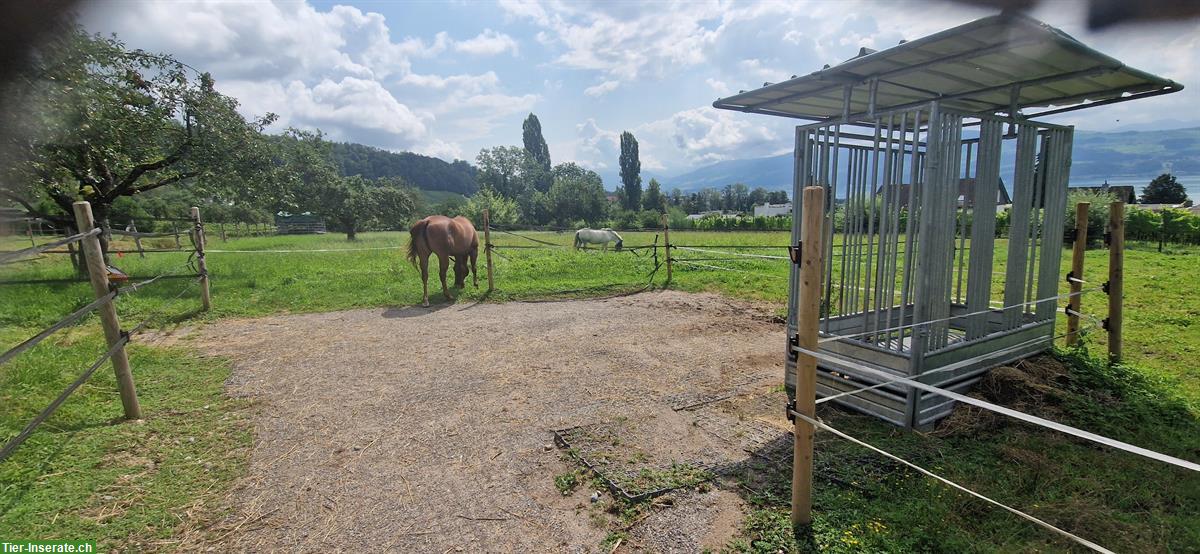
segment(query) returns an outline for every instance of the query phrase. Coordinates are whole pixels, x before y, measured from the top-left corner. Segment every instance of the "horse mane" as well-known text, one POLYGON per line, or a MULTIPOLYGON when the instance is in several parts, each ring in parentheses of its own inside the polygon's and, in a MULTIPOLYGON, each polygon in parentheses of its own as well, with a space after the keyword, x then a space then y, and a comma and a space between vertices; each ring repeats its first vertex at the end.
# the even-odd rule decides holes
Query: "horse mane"
POLYGON ((419 221, 410 228, 410 240, 407 257, 414 267, 417 267, 417 260, 418 254, 417 243, 419 239, 423 239, 427 241, 425 237, 426 229, 428 225, 428 217, 419 221))

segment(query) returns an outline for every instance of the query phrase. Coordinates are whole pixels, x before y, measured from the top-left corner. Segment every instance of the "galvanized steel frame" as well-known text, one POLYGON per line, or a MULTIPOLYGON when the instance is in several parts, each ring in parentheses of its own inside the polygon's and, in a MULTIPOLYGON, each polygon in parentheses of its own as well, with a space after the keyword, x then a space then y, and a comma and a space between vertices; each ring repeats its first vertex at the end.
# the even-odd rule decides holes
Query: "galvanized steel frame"
MULTIPOLYGON (((883 111, 865 125, 858 114, 845 114, 843 119, 796 126, 793 195, 797 215, 802 212, 802 188, 816 184, 827 189, 823 241, 819 246, 805 239, 805 247, 822 247, 826 264, 820 331, 825 337, 877 330, 881 333, 822 344, 822 350, 901 375, 919 376, 977 356, 981 362, 931 376, 929 383, 963 391, 990 367, 1042 351, 1052 343, 1055 300, 948 320, 951 316, 985 311, 991 303, 997 205, 1003 139, 1016 138, 1012 217, 1002 305, 1009 307, 1056 294, 1062 238, 1052 230, 1062 228, 1073 131, 1070 127, 948 110, 935 101, 914 108, 883 111), (974 189, 959 202, 960 178, 973 177, 974 189), (978 125, 979 137, 963 138, 963 127, 978 125), (843 126, 867 127, 869 134, 844 131, 843 126), (997 350, 1006 353, 1000 357, 986 355, 997 350), (838 221, 840 199, 844 207, 838 221)), ((950 402, 903 386, 888 386, 836 401, 904 426, 926 426, 949 412, 950 402)), ((848 366, 837 368, 822 363, 818 393, 827 394, 877 382, 848 366)), ((797 328, 798 270, 793 266, 789 280, 788 337, 797 328)), ((801 240, 798 217, 793 219, 792 242, 801 240)), ((793 363, 789 347, 788 385, 794 387, 793 363)))

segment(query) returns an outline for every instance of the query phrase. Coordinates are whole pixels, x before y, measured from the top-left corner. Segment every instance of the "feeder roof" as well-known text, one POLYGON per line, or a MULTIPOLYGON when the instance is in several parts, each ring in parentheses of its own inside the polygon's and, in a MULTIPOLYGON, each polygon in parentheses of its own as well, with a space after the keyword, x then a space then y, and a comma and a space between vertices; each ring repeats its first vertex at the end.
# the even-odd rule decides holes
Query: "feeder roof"
POLYGON ((1001 13, 877 52, 863 48, 855 58, 810 74, 717 100, 713 105, 717 108, 816 120, 836 119, 846 115, 850 121, 868 119, 871 86, 876 87, 875 112, 915 107, 936 99, 943 107, 974 114, 1007 113, 1036 106, 1056 108, 1025 116, 1033 117, 1183 90, 1181 84, 1124 65, 1119 61, 1090 48, 1060 30, 1024 15, 1001 13), (847 89, 850 95, 848 110, 843 109, 847 89))

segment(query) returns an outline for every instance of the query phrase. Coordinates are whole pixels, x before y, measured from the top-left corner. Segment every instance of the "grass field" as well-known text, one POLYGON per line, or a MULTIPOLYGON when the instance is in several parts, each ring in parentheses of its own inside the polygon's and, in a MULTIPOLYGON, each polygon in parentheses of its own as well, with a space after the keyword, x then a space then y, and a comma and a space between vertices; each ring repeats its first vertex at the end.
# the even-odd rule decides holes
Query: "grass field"
MULTIPOLYGON (((170 548, 175 536, 220 516, 219 499, 243 467, 251 439, 241 404, 222 395, 229 366, 183 347, 169 349, 136 344, 130 353, 147 419, 144 424, 114 424, 121 413, 110 370, 105 366, 7 462, 0 463, 0 538, 94 538, 110 549, 170 548)), ((1200 551, 1200 478, 1135 456, 1111 452, 1020 425, 985 425, 966 432, 925 435, 902 432, 864 417, 830 412, 829 416, 843 429, 989 495, 1077 531, 1117 551, 1200 551)), ((1125 352, 1130 366, 1110 368, 1095 359, 1105 351, 1102 331, 1087 336, 1088 350, 1063 354, 1067 370, 1053 392, 1056 419, 1191 460, 1200 450, 1200 373, 1193 362, 1200 347, 1198 248, 1173 246, 1161 254, 1149 245, 1132 244, 1126 256, 1125 352)), ((421 300, 420 280, 398 247, 407 242, 400 233, 367 233, 351 244, 341 235, 209 239, 214 311, 198 314, 198 293, 187 279, 164 280, 116 301, 126 329, 147 318, 158 328, 230 317, 416 304, 421 300), (282 253, 268 250, 367 249, 342 252, 282 253)), ((845 443, 829 441, 817 456, 827 481, 819 481, 814 542, 823 551, 1002 551, 1062 550, 1066 544, 1014 516, 995 510, 845 443)), ((664 285, 666 268, 656 270, 650 250, 615 254, 544 247, 541 241, 569 246, 571 234, 547 233, 493 234, 496 290, 485 300, 486 283, 462 290, 459 302, 602 296, 664 285)), ((105 349, 94 315, 0 368, 0 437, 12 436, 105 349)), ((74 275, 61 255, 0 267, 0 281, 65 280, 54 284, 0 285, 0 351, 20 342, 92 299, 88 284, 68 281, 74 275)), ((786 297, 787 262, 777 260, 706 260, 726 255, 677 249, 677 259, 671 288, 708 291, 781 306, 786 297)), ((791 542, 786 523, 787 476, 766 469, 744 484, 755 490, 743 540, 730 545, 731 551, 807 550, 791 542)), ((704 247, 784 245, 787 233, 720 233, 672 232, 672 244, 704 247)), ((188 272, 186 252, 116 258, 115 264, 136 277, 188 272)), ((1106 251, 1089 251, 1085 275, 1098 283, 1107 272, 1106 251)), ((1084 296, 1083 311, 1103 318, 1107 300, 1099 293, 1084 296)), ((623 233, 626 246, 653 244, 656 233, 623 233)), ((782 249, 738 248, 738 252, 785 255, 782 249)), ((435 273, 430 282, 431 301, 442 301, 435 273)), ((7 238, 0 245, 5 251, 23 246, 7 238)))

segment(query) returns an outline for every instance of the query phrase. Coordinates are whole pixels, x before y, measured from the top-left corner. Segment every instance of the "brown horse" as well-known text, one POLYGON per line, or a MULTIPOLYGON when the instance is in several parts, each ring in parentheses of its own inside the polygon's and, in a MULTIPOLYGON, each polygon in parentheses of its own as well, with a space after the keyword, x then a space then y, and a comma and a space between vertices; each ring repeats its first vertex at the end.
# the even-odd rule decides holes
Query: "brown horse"
POLYGON ((465 287, 468 257, 470 264, 470 273, 474 280, 474 286, 478 288, 478 278, 476 274, 476 263, 479 245, 477 233, 470 220, 461 216, 452 219, 442 215, 431 215, 413 225, 410 230, 411 238, 407 256, 410 262, 420 269, 423 283, 423 306, 429 306, 428 291, 428 272, 429 256, 434 253, 438 255, 440 277, 444 295, 448 299, 453 299, 447 287, 446 277, 450 258, 455 260, 455 288, 465 287))

